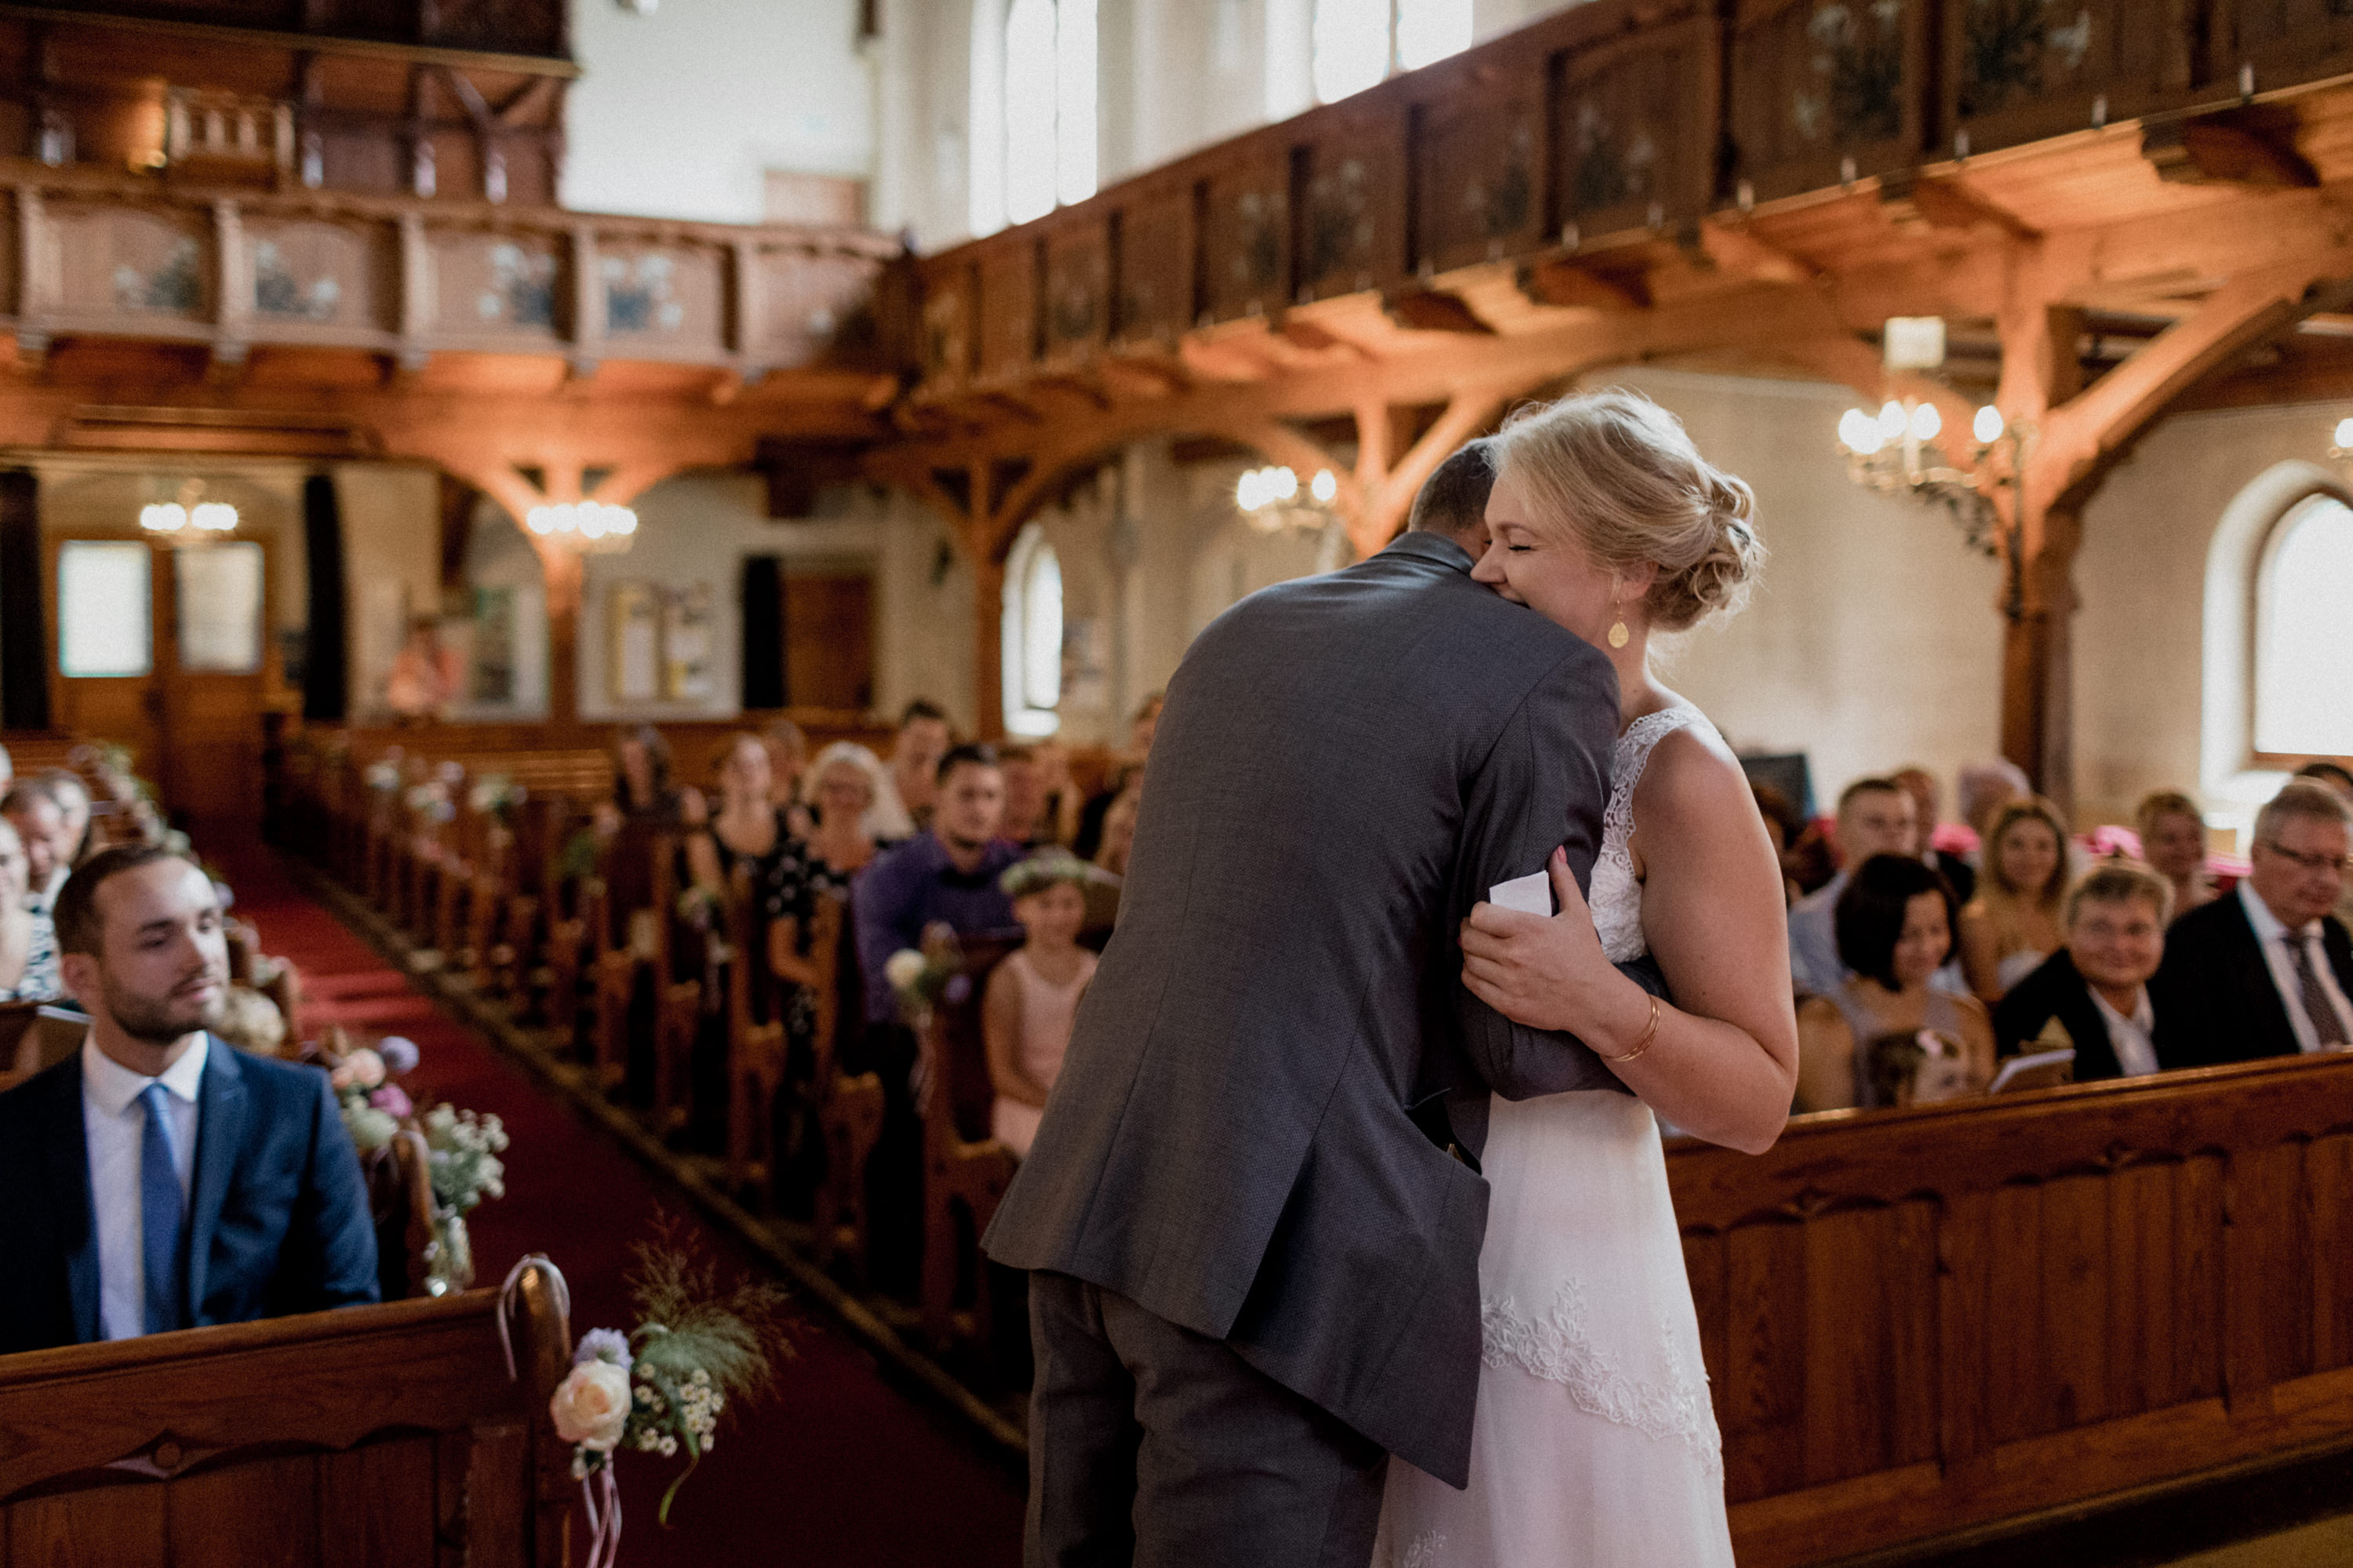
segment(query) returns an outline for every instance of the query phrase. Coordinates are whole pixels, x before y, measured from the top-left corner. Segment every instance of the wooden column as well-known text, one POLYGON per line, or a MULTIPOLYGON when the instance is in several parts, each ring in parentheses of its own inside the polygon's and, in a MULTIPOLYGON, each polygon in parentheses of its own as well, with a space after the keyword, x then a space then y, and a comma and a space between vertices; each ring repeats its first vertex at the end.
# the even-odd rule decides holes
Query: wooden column
POLYGON ((547 647, 548 715, 551 725, 569 728, 578 721, 578 640, 580 633, 584 576, 583 557, 575 552, 549 544, 538 546, 545 581, 548 629, 547 647))
MULTIPOLYGON (((2030 439, 2018 481, 2010 495, 2011 527, 2005 540, 2004 580, 2000 601, 2005 637, 2000 728, 2002 753, 2026 772, 2039 791, 2069 811, 2073 804, 2071 627, 2076 602, 2071 570, 2080 537, 2080 497, 2064 510, 2057 503, 2075 455, 2063 441, 2030 439)), ((2031 300, 2015 306, 2001 318, 2003 364, 1998 401, 2007 418, 2036 430, 2083 387, 2078 346, 2083 326, 2083 311, 2031 300)))
POLYGON ((1004 735, 1002 616, 1006 570, 1003 559, 987 549, 975 549, 971 560, 975 586, 975 733, 983 740, 997 740, 1004 735))

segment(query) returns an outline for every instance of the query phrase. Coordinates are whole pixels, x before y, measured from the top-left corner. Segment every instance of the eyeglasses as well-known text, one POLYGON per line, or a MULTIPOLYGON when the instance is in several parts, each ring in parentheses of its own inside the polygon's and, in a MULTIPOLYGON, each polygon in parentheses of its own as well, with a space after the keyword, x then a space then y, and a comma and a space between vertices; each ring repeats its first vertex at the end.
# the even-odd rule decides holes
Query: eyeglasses
POLYGON ((2353 865, 2353 857, 2333 858, 2323 854, 2302 852, 2290 849, 2274 840, 2261 840, 2261 846, 2307 873, 2344 875, 2353 865))

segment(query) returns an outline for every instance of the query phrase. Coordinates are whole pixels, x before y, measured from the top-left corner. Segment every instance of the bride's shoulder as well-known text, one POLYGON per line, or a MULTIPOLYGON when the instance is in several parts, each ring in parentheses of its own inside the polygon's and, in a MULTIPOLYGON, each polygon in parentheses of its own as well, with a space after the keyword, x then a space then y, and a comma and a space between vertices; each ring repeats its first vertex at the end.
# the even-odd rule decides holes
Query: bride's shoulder
POLYGON ((1634 793, 1637 821, 1656 826, 1678 825, 1703 818, 1713 819, 1735 805, 1750 814, 1755 811, 1753 793, 1739 761, 1711 723, 1696 712, 1660 739, 1651 752, 1634 793))

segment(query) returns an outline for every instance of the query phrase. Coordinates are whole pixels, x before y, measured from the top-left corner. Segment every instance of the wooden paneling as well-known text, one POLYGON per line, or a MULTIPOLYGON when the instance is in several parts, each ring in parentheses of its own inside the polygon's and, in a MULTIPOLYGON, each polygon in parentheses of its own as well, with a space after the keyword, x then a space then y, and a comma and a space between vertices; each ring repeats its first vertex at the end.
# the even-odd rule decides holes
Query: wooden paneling
POLYGON ((1091 358, 1107 340, 1111 319, 1111 261, 1106 216, 1097 213, 1089 218, 1060 225, 1045 240, 1044 355, 1050 362, 1066 363, 1091 358))
POLYGON ((1559 226, 1588 239, 1630 230, 1693 225, 1712 203, 1715 184, 1718 31, 1713 16, 1694 16, 1680 22, 1602 38, 1564 52, 1551 101, 1551 145, 1556 149, 1554 205, 1559 226))
POLYGON ((1759 200, 1911 166, 1920 160, 1927 59, 1927 0, 1740 0, 1734 26, 1729 113, 1736 177, 1747 180, 1759 200))
POLYGON ((1434 68, 1413 110, 1411 136, 1413 267, 1440 272, 1535 248, 1546 239, 1546 75, 1544 57, 1523 55, 1501 59, 1477 58, 1434 68))
POLYGON ((2346 1203, 2353 1191, 2353 1058, 2323 1057, 2072 1088, 1990 1103, 1800 1119, 1769 1154, 1755 1160, 1689 1144, 1671 1150, 1669 1163, 1725 1448, 1727 1492, 1743 1568, 1812 1563, 2167 1479, 2312 1441, 2353 1421, 2353 1272, 2342 1260, 2346 1203))
POLYGON ((2102 123, 2130 119, 2184 100, 2190 86, 2192 36, 2185 0, 1954 0, 1944 8, 1942 125, 1950 128, 1952 151, 1983 152, 2102 123))
POLYGON ((1295 297, 1299 302, 1364 290, 1398 279, 1404 269, 1407 190, 1401 123, 1383 106, 1357 109, 1350 104, 1334 116, 1325 132, 1294 152, 1293 206, 1296 215, 1297 280, 1295 297))
POLYGON ((978 282, 978 370, 983 377, 1011 377, 1036 362, 1039 342, 1039 240, 1027 234, 1018 243, 990 247, 981 254, 978 282))
POLYGON ((1264 137, 1239 148, 1233 160, 1205 174, 1203 255, 1207 271, 1203 290, 1207 313, 1220 322, 1277 310, 1288 300, 1293 261, 1289 159, 1282 147, 1264 137))
POLYGON ((1115 211, 1116 340, 1125 343, 1172 342, 1194 325, 1197 245, 1192 184, 1164 182, 1115 211))
POLYGON ((2204 79, 2228 85, 2242 65, 2253 68, 2255 88, 2263 90, 2353 68, 2353 16, 2338 0, 2216 0, 2213 35, 2216 42, 2204 79))
POLYGON ((568 1363, 569 1331, 543 1279, 532 1277, 518 1312, 517 1378, 510 1378, 496 1328, 497 1295, 490 1291, 19 1354, 0 1363, 0 1545, 11 1568, 227 1568, 264 1563, 293 1568, 425 1568, 445 1560, 444 1541, 475 1563, 558 1568, 565 1555, 562 1506, 570 1490, 563 1448, 545 1426, 546 1397, 568 1363))

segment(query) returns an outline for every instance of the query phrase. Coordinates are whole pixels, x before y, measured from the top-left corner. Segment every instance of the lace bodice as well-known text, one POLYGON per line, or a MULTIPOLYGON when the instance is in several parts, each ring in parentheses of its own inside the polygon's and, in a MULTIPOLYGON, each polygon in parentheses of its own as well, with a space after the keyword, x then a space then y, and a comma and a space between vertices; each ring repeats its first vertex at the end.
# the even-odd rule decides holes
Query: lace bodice
POLYGON ((1661 739, 1688 725, 1708 723, 1698 709, 1683 702, 1636 719, 1616 740, 1612 754, 1612 790, 1605 811, 1603 842, 1591 877, 1588 902, 1605 955, 1614 963, 1629 963, 1648 951, 1641 919, 1641 887, 1635 876, 1629 846, 1634 828, 1633 797, 1650 756, 1661 739))

